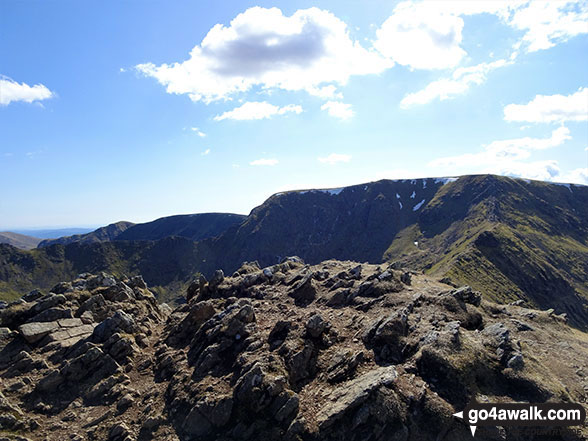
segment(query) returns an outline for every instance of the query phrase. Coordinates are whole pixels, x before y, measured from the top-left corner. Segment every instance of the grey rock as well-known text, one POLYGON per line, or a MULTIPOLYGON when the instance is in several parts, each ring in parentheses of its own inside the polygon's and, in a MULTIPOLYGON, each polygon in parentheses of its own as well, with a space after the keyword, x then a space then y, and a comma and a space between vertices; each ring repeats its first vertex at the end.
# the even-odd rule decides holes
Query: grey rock
POLYGON ((34 314, 38 314, 48 309, 56 306, 66 302, 65 296, 61 294, 51 294, 51 293, 41 299, 33 306, 32 311, 34 314))
POLYGON ((114 425, 109 432, 109 435, 108 440, 110 441, 114 441, 123 440, 127 437, 131 435, 131 434, 127 425, 123 423, 119 423, 119 424, 114 425))
POLYGON ((209 282, 209 286, 214 287, 218 286, 219 285, 223 282, 224 278, 224 273, 221 269, 217 269, 214 273, 210 281, 209 282))
POLYGON ((31 323, 26 323, 18 327, 19 331, 28 343, 34 343, 40 340, 47 335, 53 331, 59 329, 59 326, 57 322, 35 322, 31 323))
POLYGON ((507 367, 511 368, 515 370, 521 370, 524 366, 524 359, 522 354, 520 353, 516 353, 510 357, 507 363, 507 367))
POLYGON ((43 296, 42 292, 38 289, 34 289, 28 293, 23 296, 22 295, 22 300, 26 301, 27 302, 33 302, 37 300, 43 296))
POLYGON ((127 393, 118 401, 117 405, 117 409, 121 412, 123 412, 129 408, 134 404, 134 400, 132 396, 132 395, 127 393))
POLYGON ((85 324, 90 324, 94 323, 94 316, 92 312, 90 311, 84 311, 81 315, 80 317, 81 321, 85 324))
POLYGON ((147 289, 147 285, 144 280, 142 276, 138 275, 131 278, 127 283, 131 288, 147 289))
POLYGON ((479 306, 481 302, 481 295, 478 291, 473 291, 470 286, 464 286, 454 290, 450 294, 459 301, 471 304, 475 306, 479 306))
POLYGON ((28 320, 30 322, 49 322, 58 320, 63 319, 72 318, 73 316, 72 310, 68 308, 58 307, 54 307, 45 310, 28 320))
POLYGON ((315 299, 318 291, 316 286, 313 280, 313 274, 309 273, 300 280, 288 294, 298 302, 303 303, 308 303, 315 299))
POLYGON ((330 393, 324 406, 316 413, 316 420, 321 431, 330 427, 338 421, 348 412, 355 409, 368 400, 370 394, 380 387, 385 387, 389 386, 396 380, 397 376, 396 370, 392 367, 383 367, 373 370, 353 380, 330 393))
POLYGON ((93 331, 93 336, 99 341, 104 341, 111 337, 115 332, 121 332, 133 334, 137 331, 137 326, 133 317, 123 311, 117 311, 112 317, 108 318, 96 326, 93 331))
POLYGON ((306 323, 305 327, 308 333, 311 337, 316 338, 320 337, 325 330, 326 330, 328 326, 328 322, 325 321, 320 314, 314 314, 306 323))

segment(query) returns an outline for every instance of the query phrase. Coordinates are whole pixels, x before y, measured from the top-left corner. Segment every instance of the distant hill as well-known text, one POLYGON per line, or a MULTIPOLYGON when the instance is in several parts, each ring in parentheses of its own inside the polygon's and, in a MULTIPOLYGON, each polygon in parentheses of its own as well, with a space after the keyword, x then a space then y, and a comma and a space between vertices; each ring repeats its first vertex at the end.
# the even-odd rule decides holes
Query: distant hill
POLYGON ((76 242, 87 243, 128 240, 148 241, 161 239, 175 236, 197 241, 218 236, 230 228, 239 225, 247 218, 243 215, 224 213, 205 213, 201 214, 178 215, 161 218, 147 223, 135 224, 124 221, 115 223, 86 234, 63 237, 56 239, 42 241, 39 245, 41 248, 56 244, 64 245, 76 242))
POLYGON ((10 232, 0 232, 0 243, 3 243, 11 245, 17 248, 28 250, 31 249, 36 248, 39 243, 42 242, 40 238, 28 236, 16 233, 10 232))
POLYGON ((133 223, 124 221, 120 221, 97 229, 88 233, 61 237, 54 239, 50 239, 40 242, 38 246, 42 248, 55 244, 60 244, 64 245, 76 242, 87 243, 110 241, 115 239, 128 228, 133 226, 133 223))
POLYGON ((93 228, 61 228, 59 229, 31 229, 13 230, 13 232, 24 235, 26 235, 42 239, 46 239, 59 238, 59 237, 83 234, 93 231, 93 228))
MULTIPOLYGON (((298 255, 311 265, 330 258, 377 263, 392 262, 395 266, 424 271, 429 275, 457 285, 467 284, 485 293, 489 300, 505 303, 521 300, 531 306, 565 312, 576 326, 588 329, 588 186, 564 185, 487 175, 442 179, 386 180, 338 189, 293 191, 273 195, 241 222, 236 223, 218 236, 195 241, 178 237, 139 242, 138 238, 158 237, 158 220, 132 239, 93 244, 75 243, 64 246, 53 246, 27 252, 4 245, 0 258, 0 292, 21 293, 30 287, 49 287, 48 276, 58 281, 66 279, 75 272, 108 270, 117 274, 143 274, 150 286, 158 286, 171 295, 176 287, 185 285, 197 271, 209 276, 218 267, 231 274, 244 261, 258 260, 261 266, 273 265, 287 255, 298 255)), ((164 231, 181 231, 177 226, 164 231)))

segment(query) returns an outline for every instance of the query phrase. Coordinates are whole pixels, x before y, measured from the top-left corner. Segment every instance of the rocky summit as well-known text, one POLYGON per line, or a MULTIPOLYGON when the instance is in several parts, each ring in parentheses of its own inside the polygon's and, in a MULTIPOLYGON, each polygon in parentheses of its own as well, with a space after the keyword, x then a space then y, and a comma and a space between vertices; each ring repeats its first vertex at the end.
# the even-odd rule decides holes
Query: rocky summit
MULTIPOLYGON (((37 290, 0 309, 0 440, 107 440, 112 441, 183 440, 472 440, 469 427, 451 415, 462 410, 473 398, 480 402, 585 402, 588 395, 588 336, 567 324, 567 315, 523 307, 522 303, 496 304, 469 286, 451 287, 421 273, 386 264, 378 265, 329 260, 311 266, 292 256, 264 269, 255 262, 244 264, 230 277, 218 269, 209 279, 195 276, 185 294, 185 302, 175 309, 159 303, 140 276, 116 278, 108 274, 82 274, 72 281, 58 284, 46 294, 37 290)), ((547 438, 538 430, 526 432, 512 428, 478 427, 476 440, 584 440, 588 432, 565 429, 547 438)))

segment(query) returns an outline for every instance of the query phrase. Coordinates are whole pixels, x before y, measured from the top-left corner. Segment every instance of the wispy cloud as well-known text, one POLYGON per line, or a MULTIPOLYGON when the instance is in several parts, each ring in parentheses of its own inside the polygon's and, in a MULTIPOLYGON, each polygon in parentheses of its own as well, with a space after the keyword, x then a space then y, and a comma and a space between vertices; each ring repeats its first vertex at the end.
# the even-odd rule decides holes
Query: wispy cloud
POLYGON ((221 121, 226 119, 239 120, 257 120, 269 118, 275 115, 283 115, 287 113, 291 113, 300 114, 303 110, 301 106, 292 104, 282 107, 276 106, 264 101, 265 102, 246 102, 241 106, 214 117, 214 121, 221 121))
POLYGON ((456 69, 450 78, 445 78, 431 82, 423 89, 417 92, 407 94, 401 101, 400 106, 403 108, 408 108, 413 106, 426 104, 436 99, 442 101, 466 93, 472 85, 479 85, 486 81, 488 73, 498 68, 512 64, 512 61, 502 60, 498 60, 490 63, 482 63, 474 66, 456 69))
POLYGON ((25 83, 19 83, 5 76, 0 76, 0 105, 7 105, 11 103, 20 101, 30 103, 48 99, 54 97, 54 93, 49 90, 44 84, 38 84, 31 86, 25 83))
POLYGON ((206 133, 202 132, 198 127, 191 127, 191 131, 195 132, 198 136, 203 138, 207 136, 206 133))
POLYGON ((249 164, 252 166, 274 166, 280 162, 276 159, 270 159, 262 158, 250 162, 249 164))
POLYGON ((319 162, 327 164, 332 165, 343 162, 343 163, 347 163, 351 160, 352 156, 347 154, 343 154, 331 153, 331 154, 325 157, 319 157, 317 158, 319 162))
POLYGON ((542 123, 560 122, 575 121, 588 121, 588 88, 585 87, 572 94, 567 96, 558 94, 549 96, 541 95, 536 95, 534 99, 526 104, 509 104, 504 109, 504 119, 508 121, 542 123))
POLYGON ((207 149, 201 153, 202 156, 206 156, 206 155, 210 154, 211 150, 209 147, 208 149, 207 149))
POLYGON ((321 110, 326 110, 330 116, 338 118, 342 120, 347 120, 353 117, 355 113, 352 109, 352 105, 345 103, 337 101, 329 101, 321 106, 321 110))
POLYGON ((528 137, 494 141, 485 146, 479 152, 439 158, 429 162, 428 166, 434 169, 447 171, 451 174, 489 173, 533 179, 553 181, 560 178, 561 172, 557 160, 529 161, 533 152, 557 147, 562 145, 571 138, 569 129, 565 127, 560 127, 552 131, 551 136, 547 138, 536 138, 528 137))

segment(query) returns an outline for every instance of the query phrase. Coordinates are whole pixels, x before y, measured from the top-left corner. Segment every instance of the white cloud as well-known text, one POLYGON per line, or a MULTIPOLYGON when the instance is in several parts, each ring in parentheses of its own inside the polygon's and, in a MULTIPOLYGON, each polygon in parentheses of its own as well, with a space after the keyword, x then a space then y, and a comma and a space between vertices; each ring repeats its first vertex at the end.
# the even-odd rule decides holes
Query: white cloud
POLYGON ((565 127, 560 127, 552 131, 551 136, 547 138, 534 138, 528 137, 494 141, 484 147, 481 152, 439 158, 429 162, 428 166, 434 168, 439 174, 457 174, 488 173, 548 181, 559 180, 562 176, 557 160, 528 161, 533 151, 542 150, 559 146, 571 138, 569 129, 565 127))
POLYGON ((249 165, 254 166, 273 166, 279 163, 280 162, 276 159, 272 159, 260 158, 262 159, 255 160, 249 163, 249 165))
POLYGON ((470 168, 489 167, 493 170, 497 168, 501 169, 513 163, 529 158, 532 150, 542 150, 561 145, 566 141, 571 139, 570 132, 566 127, 560 127, 554 130, 549 138, 532 138, 528 137, 494 141, 485 146, 483 151, 479 152, 435 159, 428 164, 433 167, 466 167, 470 168))
POLYGON ((287 113, 291 113, 300 114, 303 110, 301 106, 292 104, 282 107, 276 106, 264 101, 265 102, 246 102, 241 106, 214 117, 214 121, 221 121, 226 119, 239 120, 257 120, 269 118, 275 115, 283 115, 287 113))
POLYGON ((55 94, 42 84, 38 84, 31 86, 25 83, 19 83, 5 76, 0 76, 0 105, 7 105, 13 102, 23 101, 24 102, 30 103, 47 99, 52 98, 55 94))
POLYGON ((588 3, 583 0, 537 1, 523 0, 478 0, 474 1, 455 0, 451 1, 405 1, 398 4, 391 15, 377 31, 377 38, 374 45, 382 54, 400 64, 417 69, 441 69, 455 67, 467 54, 461 46, 462 40, 463 16, 490 14, 497 16, 502 22, 516 30, 523 31, 525 35, 512 47, 516 50, 512 55, 513 60, 521 48, 529 52, 550 48, 580 34, 588 33, 588 3))
POLYGON ((206 137, 207 135, 198 128, 196 127, 191 127, 191 130, 196 133, 199 137, 206 137))
POLYGON ((325 157, 321 157, 317 158, 319 162, 327 164, 332 165, 343 162, 346 163, 350 161, 352 157, 352 156, 347 154, 343 154, 331 153, 331 154, 325 157))
POLYGON ((329 101, 321 106, 321 110, 326 110, 330 116, 338 118, 342 120, 346 120, 352 118, 354 115, 351 104, 347 104, 342 102, 334 101, 329 101))
POLYGON ((588 33, 588 3, 584 0, 569 0, 567 1, 531 1, 521 8, 517 9, 512 18, 508 21, 509 25, 526 32, 522 39, 528 52, 548 49, 559 43, 565 42, 575 36, 588 33))
POLYGON ((585 185, 588 185, 588 168, 578 168, 566 173, 557 178, 557 182, 573 183, 585 185))
POLYGON ((200 154, 203 156, 204 156, 208 155, 211 151, 210 147, 209 149, 207 149, 200 154))
POLYGON ((346 23, 327 11, 316 8, 299 10, 289 17, 283 15, 281 9, 253 7, 235 17, 228 27, 218 23, 210 30, 201 43, 193 48, 187 60, 158 66, 152 63, 136 65, 139 72, 156 79, 171 94, 187 94, 192 100, 207 102, 230 99, 234 94, 247 91, 256 85, 266 90, 275 88, 293 91, 305 90, 313 94, 336 96, 333 89, 323 87, 344 85, 352 75, 363 75, 382 72, 394 64, 375 51, 366 49, 350 38, 346 23))
POLYGON ((514 162, 504 165, 494 165, 489 167, 486 172, 489 173, 507 176, 524 178, 545 181, 553 181, 560 175, 560 169, 556 160, 547 160, 546 161, 524 162, 514 162))
POLYGON ((425 3, 409 2, 402 2, 396 6, 393 13, 376 32, 377 36, 374 46, 385 56, 402 65, 418 69, 442 69, 456 66, 467 53, 460 46, 462 39, 463 20, 459 16, 449 13, 445 13, 432 2, 425 3))
POLYGON ((547 96, 543 95, 537 95, 533 100, 526 104, 509 104, 504 109, 504 117, 506 121, 529 122, 555 122, 578 121, 588 121, 588 88, 580 88, 577 92, 566 96, 560 94, 547 96))
POLYGON ((425 104, 437 99, 441 101, 452 98, 458 95, 463 94, 469 90, 470 86, 482 84, 486 79, 488 73, 498 68, 511 64, 511 61, 502 60, 498 60, 490 63, 482 63, 474 66, 461 68, 455 70, 450 78, 445 78, 431 82, 423 89, 417 92, 407 94, 400 102, 400 107, 405 108, 425 104))

